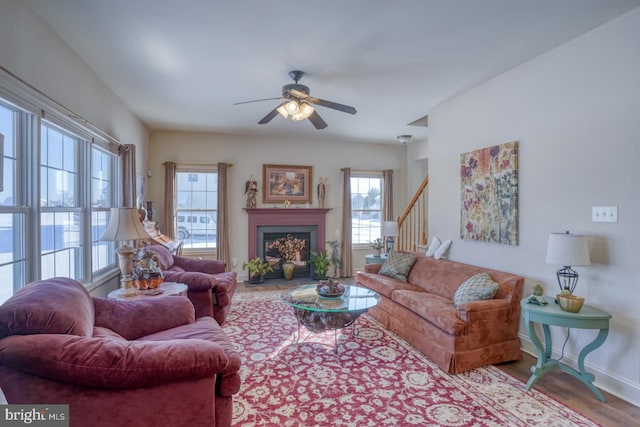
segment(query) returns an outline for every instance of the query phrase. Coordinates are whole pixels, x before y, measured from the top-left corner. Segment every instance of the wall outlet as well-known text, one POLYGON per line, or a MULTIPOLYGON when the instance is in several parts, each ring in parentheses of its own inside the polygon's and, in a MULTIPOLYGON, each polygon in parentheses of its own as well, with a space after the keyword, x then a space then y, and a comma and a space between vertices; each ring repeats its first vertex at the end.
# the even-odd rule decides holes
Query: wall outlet
POLYGON ((598 207, 592 207, 592 222, 603 222, 618 223, 618 211, 617 206, 602 206, 598 207))
POLYGON ((237 259, 236 257, 232 257, 232 267, 237 267, 237 259))

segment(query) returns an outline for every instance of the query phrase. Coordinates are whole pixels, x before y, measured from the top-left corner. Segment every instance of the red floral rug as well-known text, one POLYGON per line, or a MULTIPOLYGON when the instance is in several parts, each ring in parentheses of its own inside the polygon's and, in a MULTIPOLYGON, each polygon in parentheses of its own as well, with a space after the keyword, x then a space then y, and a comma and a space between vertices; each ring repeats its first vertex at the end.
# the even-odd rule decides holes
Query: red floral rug
MULTIPOLYGON (((476 369, 457 375, 448 374, 395 334, 386 330, 370 316, 364 314, 356 321, 360 335, 354 336, 350 328, 338 331, 338 350, 334 352, 334 331, 312 334, 303 342, 295 343, 298 325, 291 308, 280 301, 279 290, 236 294, 231 312, 224 328, 243 356, 242 372, 243 384, 239 394, 234 397, 233 426, 464 426, 597 426, 593 422, 542 393, 535 391, 525 392, 523 383, 492 366, 476 369)), ((303 327, 303 339, 307 332, 303 327)))

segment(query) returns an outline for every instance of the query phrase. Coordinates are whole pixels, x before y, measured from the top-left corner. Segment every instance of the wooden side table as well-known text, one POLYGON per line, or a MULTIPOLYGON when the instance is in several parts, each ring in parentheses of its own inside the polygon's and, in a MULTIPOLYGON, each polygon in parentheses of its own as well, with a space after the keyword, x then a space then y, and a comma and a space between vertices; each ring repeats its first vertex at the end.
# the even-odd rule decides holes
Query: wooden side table
POLYGON ((606 402, 600 391, 592 384, 595 378, 593 374, 585 372, 584 361, 587 355, 602 345, 608 336, 610 314, 585 304, 579 313, 564 312, 553 299, 547 297, 548 304, 542 306, 530 303, 527 298, 521 299, 521 310, 527 332, 536 348, 538 357, 537 364, 531 367, 532 374, 525 387, 527 391, 543 376, 555 368, 558 368, 576 378, 588 386, 601 402, 606 402), (552 343, 549 325, 572 328, 585 329, 599 329, 599 333, 594 340, 585 346, 579 353, 577 370, 557 360, 551 359, 552 343), (544 346, 538 337, 534 327, 535 322, 541 324, 543 329, 545 342, 544 346))
POLYGON ((158 288, 147 290, 139 290, 138 295, 132 296, 123 296, 119 294, 119 288, 107 294, 109 299, 121 299, 132 300, 162 296, 187 296, 187 292, 188 288, 186 284, 171 282, 163 282, 158 288))
POLYGON ((369 254, 365 256, 365 263, 368 264, 383 263, 385 262, 387 258, 387 254, 382 254, 378 256, 377 256, 373 254, 369 254))

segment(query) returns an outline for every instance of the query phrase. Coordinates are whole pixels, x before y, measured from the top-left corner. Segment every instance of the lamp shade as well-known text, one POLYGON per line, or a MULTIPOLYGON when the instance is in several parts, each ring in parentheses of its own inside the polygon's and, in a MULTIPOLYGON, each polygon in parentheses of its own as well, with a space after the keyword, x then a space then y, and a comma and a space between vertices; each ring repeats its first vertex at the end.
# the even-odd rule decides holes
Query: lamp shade
POLYGON ((546 257, 546 263, 564 266, 585 266, 590 265, 590 260, 587 236, 582 234, 572 234, 567 232, 565 233, 551 233, 549 236, 546 257))
POLYGON ((385 236, 397 236, 398 234, 398 225, 396 221, 384 221, 382 225, 382 235, 385 236))
POLYGON ((100 238, 101 241, 116 241, 139 240, 149 238, 150 236, 145 230, 140 221, 139 216, 138 209, 134 208, 111 208, 111 219, 105 232, 100 238))

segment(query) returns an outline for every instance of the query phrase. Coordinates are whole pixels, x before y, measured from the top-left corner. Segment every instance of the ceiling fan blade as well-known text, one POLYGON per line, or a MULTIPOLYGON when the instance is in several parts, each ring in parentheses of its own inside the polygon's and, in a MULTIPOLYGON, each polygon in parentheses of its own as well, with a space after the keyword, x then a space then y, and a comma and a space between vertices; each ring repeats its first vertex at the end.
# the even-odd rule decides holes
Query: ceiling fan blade
POLYGON ((273 98, 259 99, 255 100, 239 102, 232 104, 234 105, 238 105, 251 103, 260 102, 264 101, 277 100, 281 99, 281 97, 275 97, 273 98))
POLYGON ((289 94, 294 96, 296 98, 300 99, 304 99, 309 98, 309 95, 308 94, 296 89, 289 89, 288 92, 289 94))
POLYGON ((307 97, 307 101, 317 105, 337 110, 351 114, 356 114, 357 110, 354 107, 325 100, 317 98, 311 97, 307 97))
POLYGON ((277 107, 278 108, 280 107, 278 106, 270 112, 257 123, 260 124, 265 124, 269 123, 272 119, 278 115, 277 107))
POLYGON ((327 127, 328 126, 327 124, 320 116, 315 110, 308 118, 309 121, 313 124, 316 129, 323 129, 327 127))

